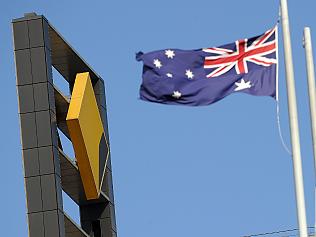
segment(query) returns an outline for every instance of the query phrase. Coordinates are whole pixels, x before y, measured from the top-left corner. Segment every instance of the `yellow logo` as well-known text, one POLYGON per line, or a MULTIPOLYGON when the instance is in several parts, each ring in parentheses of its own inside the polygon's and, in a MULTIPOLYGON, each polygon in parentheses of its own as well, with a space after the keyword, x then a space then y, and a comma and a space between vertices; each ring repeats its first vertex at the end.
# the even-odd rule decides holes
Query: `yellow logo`
POLYGON ((105 134, 101 118, 92 85, 90 77, 88 72, 84 73, 78 73, 76 77, 66 121, 69 132, 73 145, 85 193, 88 200, 97 199, 99 198, 101 187, 103 180, 109 153, 109 148, 105 134))

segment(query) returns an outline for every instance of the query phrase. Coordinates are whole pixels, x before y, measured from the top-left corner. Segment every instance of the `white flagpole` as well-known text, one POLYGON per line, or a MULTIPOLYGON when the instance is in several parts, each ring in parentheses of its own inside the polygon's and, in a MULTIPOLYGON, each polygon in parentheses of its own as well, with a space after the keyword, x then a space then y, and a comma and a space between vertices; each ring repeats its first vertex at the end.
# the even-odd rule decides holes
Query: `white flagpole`
MULTIPOLYGON (((303 45, 305 49, 306 65, 308 82, 309 100, 310 112, 310 116, 312 133, 313 147, 314 159, 314 163, 315 175, 316 173, 316 99, 315 74, 313 56, 313 52, 311 35, 310 28, 305 26, 304 31, 304 41, 303 45)), ((316 216, 315 218, 314 233, 316 230, 316 216)), ((316 186, 315 188, 315 197, 316 195, 316 186)), ((315 210, 315 217, 316 215, 316 208, 315 210)), ((315 198, 315 203, 316 201, 316 196, 315 198)), ((315 209, 316 207, 316 202, 315 204, 315 209)), ((316 236, 316 234, 313 235, 316 236)))
POLYGON ((295 88, 294 75, 292 56, 291 44, 288 13, 287 0, 280 0, 281 5, 283 38, 284 44, 285 65, 286 69, 287 94, 288 96, 288 106, 290 126, 291 138, 292 149, 293 165, 295 185, 296 199, 297 211, 297 215, 299 227, 300 237, 308 237, 307 225, 306 220, 305 200, 304 193, 304 187, 302 171, 302 166, 300 146, 300 142, 298 120, 295 88))

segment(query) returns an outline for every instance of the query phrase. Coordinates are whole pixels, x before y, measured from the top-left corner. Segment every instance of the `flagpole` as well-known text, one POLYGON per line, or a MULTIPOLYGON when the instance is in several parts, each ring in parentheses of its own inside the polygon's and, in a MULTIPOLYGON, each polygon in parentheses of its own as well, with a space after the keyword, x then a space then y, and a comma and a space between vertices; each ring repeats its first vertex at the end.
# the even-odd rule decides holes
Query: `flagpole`
MULTIPOLYGON (((305 48, 306 66, 307 71, 308 87, 309 97, 310 115, 312 134, 313 147, 314 159, 314 163, 315 175, 316 173, 316 106, 315 75, 313 53, 311 34, 310 29, 309 27, 305 27, 304 30, 304 40, 303 47, 305 48)), ((316 230, 316 216, 315 218, 314 231, 315 232, 316 230)), ((316 215, 316 202, 315 204, 315 217, 316 215)), ((315 197, 316 195, 316 185, 315 187, 315 197)), ((316 201, 316 196, 315 198, 315 203, 316 201)), ((316 235, 314 232, 314 236, 316 236, 316 235)))
POLYGON ((287 0, 280 0, 282 17, 282 24, 284 47, 285 62, 286 72, 287 92, 288 96, 288 106, 290 126, 292 148, 293 166, 295 185, 296 199, 297 211, 297 215, 299 227, 300 237, 308 237, 306 218, 305 202, 302 169, 299 132, 298 121, 295 86, 293 66, 291 44, 289 21, 288 13, 287 0))

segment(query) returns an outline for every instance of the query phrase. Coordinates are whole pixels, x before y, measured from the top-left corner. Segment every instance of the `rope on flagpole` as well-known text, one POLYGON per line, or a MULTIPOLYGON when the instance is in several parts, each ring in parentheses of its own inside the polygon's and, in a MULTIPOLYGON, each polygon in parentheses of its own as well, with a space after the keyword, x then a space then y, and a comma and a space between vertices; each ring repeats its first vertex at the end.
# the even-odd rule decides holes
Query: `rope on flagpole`
POLYGON ((276 107, 277 111, 277 118, 278 130, 280 139, 283 147, 287 153, 291 156, 292 156, 292 154, 290 150, 286 144, 282 134, 282 132, 280 118, 280 111, 279 100, 277 100, 276 103, 277 103, 276 107))

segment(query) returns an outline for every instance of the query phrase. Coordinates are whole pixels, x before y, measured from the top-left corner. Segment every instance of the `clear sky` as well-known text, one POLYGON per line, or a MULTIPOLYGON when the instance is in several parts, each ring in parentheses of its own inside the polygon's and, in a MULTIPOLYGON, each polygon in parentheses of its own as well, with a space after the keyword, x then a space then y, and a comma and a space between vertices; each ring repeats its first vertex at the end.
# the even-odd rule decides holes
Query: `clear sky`
MULTIPOLYGON (((278 16, 278 0, 255 1, 251 0, 232 1, 198 0, 193 1, 177 0, 92 1, 72 0, 65 1, 15 0, 5 1, 0 2, 0 51, 1 55, 0 68, 2 80, 0 98, 1 103, 0 136, 1 148, 0 185, 0 228, 3 236, 27 236, 26 213, 17 101, 15 85, 15 74, 12 39, 11 19, 21 17, 26 12, 36 12, 44 15, 79 53, 105 80, 106 87, 118 233, 120 237, 203 236, 240 236, 297 227, 295 196, 291 157, 284 151, 279 138, 276 120, 276 102, 267 97, 256 97, 241 93, 232 95, 213 105, 201 107, 168 106, 143 102, 138 99, 138 91, 141 80, 142 64, 135 61, 135 53, 141 50, 145 52, 167 48, 191 49, 221 45, 243 38, 257 35, 274 26, 278 16)), ((309 25, 312 30, 312 35, 316 41, 316 2, 312 0, 297 1, 289 0, 289 9, 297 91, 308 226, 314 226, 314 170, 308 104, 304 51, 302 45, 303 27, 309 25)), ((286 142, 290 142, 287 109, 282 37, 280 37, 280 86, 281 124, 286 142)), ((65 197, 65 208, 78 221, 77 211, 65 197)))

